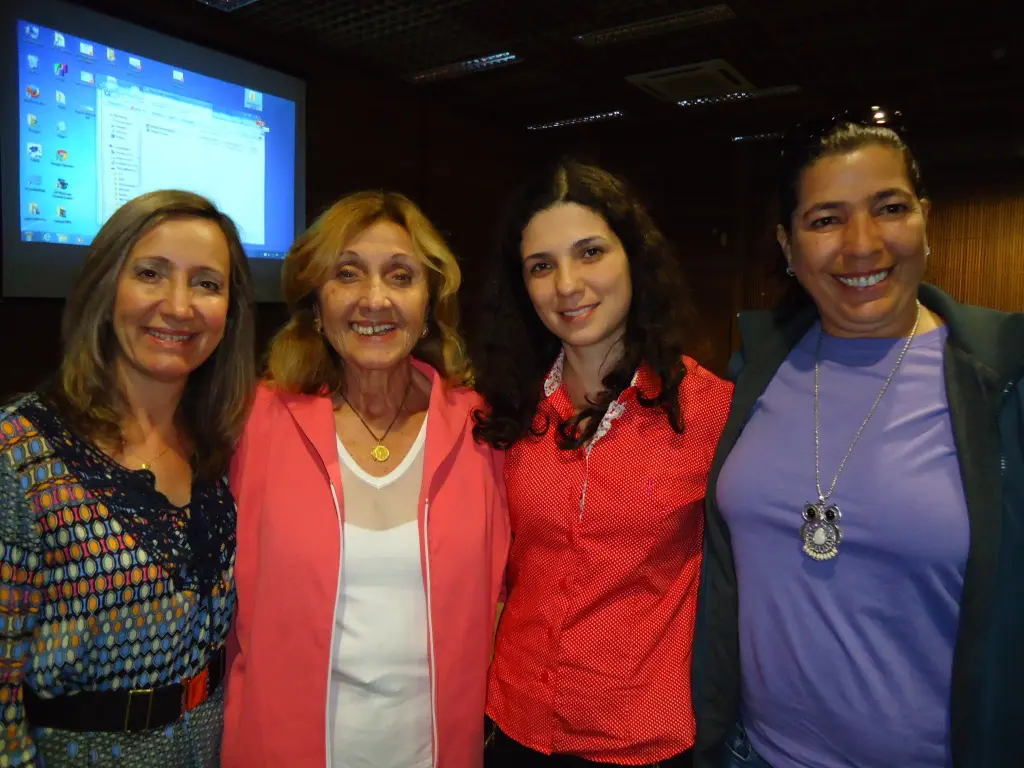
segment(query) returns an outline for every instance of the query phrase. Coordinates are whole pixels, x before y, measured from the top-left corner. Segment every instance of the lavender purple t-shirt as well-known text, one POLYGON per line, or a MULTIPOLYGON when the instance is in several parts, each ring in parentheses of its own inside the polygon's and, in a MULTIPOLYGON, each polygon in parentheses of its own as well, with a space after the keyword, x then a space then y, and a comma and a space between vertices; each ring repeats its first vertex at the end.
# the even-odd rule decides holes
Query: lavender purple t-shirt
MULTIPOLYGON (((803 504, 815 500, 813 401, 814 356, 820 330, 816 325, 791 353, 761 398, 721 473, 716 497, 730 530, 738 578, 743 721, 754 749, 775 768, 945 768, 950 765, 950 697, 952 662, 969 540, 969 525, 945 392, 942 357, 947 331, 945 327, 917 336, 852 454, 830 500, 840 506, 843 538, 837 559, 816 562, 802 552, 799 534, 803 504)), ((845 339, 824 337, 820 381, 821 483, 827 491, 843 456, 901 352, 906 339, 845 339)))

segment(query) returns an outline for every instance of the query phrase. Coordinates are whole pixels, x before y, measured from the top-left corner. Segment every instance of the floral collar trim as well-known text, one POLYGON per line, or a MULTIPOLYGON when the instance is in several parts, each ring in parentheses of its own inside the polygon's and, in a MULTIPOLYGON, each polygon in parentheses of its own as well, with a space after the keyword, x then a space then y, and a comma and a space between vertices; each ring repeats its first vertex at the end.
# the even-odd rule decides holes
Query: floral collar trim
MULTIPOLYGON (((586 448, 588 454, 601 438, 605 436, 611 428, 613 422, 624 414, 626 409, 623 399, 627 391, 637 385, 640 372, 639 368, 635 372, 628 388, 622 392, 617 400, 610 403, 593 437, 586 448)), ((545 398, 550 398, 561 387, 563 380, 565 360, 565 351, 562 349, 545 379, 543 387, 545 398)))

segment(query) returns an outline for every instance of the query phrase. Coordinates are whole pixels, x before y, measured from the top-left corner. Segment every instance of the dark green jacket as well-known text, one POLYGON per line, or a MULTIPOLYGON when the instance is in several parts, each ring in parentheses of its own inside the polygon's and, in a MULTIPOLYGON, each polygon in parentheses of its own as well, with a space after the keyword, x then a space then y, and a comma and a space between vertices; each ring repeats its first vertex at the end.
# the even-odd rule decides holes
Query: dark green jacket
MULTIPOLYGON (((1024 314, 1008 314, 958 303, 934 286, 921 285, 920 302, 944 319, 950 331, 944 354, 944 374, 954 436, 969 515, 970 540, 952 674, 951 728, 954 768, 1024 768, 1024 381, 1024 314)), ((693 667, 693 695, 697 721, 696 768, 720 768, 723 741, 740 715, 740 677, 737 586, 729 529, 715 502, 718 477, 755 404, 791 350, 817 320, 816 308, 810 306, 785 318, 773 312, 749 312, 740 316, 742 349, 731 367, 736 386, 731 410, 710 472, 706 505, 706 540, 693 667)))

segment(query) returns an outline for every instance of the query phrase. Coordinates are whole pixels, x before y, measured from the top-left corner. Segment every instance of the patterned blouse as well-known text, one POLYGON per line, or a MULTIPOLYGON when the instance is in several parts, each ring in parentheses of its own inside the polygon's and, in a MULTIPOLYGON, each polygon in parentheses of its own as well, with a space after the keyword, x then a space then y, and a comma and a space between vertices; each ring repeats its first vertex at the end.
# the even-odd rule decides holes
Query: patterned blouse
POLYGON ((194 768, 219 766, 223 685, 205 702, 171 726, 130 733, 94 733, 35 728, 25 719, 22 685, 45 697, 87 691, 154 688, 197 675, 226 638, 234 609, 234 505, 225 483, 194 482, 190 505, 177 508, 156 490, 152 472, 126 470, 87 442, 71 435, 54 409, 33 395, 0 409, 0 742, 0 766, 130 766, 134 768, 194 768))

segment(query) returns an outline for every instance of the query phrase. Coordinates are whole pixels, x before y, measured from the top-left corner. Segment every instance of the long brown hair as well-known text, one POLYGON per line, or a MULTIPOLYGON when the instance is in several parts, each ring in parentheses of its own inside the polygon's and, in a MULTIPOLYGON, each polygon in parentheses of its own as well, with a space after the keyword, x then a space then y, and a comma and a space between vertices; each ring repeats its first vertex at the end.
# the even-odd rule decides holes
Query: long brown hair
POLYGON ((269 350, 268 378, 285 391, 309 394, 339 391, 344 380, 342 360, 316 328, 314 313, 316 293, 335 273, 338 256, 352 239, 372 225, 381 221, 392 222, 408 232, 417 252, 428 268, 429 292, 428 334, 414 348, 413 355, 434 367, 448 383, 456 386, 467 384, 471 378, 464 343, 458 331, 459 311, 456 295, 461 282, 459 266, 443 237, 414 203, 403 195, 391 192, 367 191, 349 195, 334 204, 307 230, 297 238, 285 260, 282 275, 282 291, 292 317, 275 337, 269 350))
POLYGON ((215 223, 228 241, 230 257, 229 304, 225 335, 209 358, 189 376, 176 416, 178 425, 194 445, 194 466, 197 476, 211 480, 225 473, 246 417, 255 385, 255 336, 252 281, 248 263, 236 226, 207 199, 187 191, 163 190, 141 195, 119 208, 103 225, 92 244, 65 307, 62 320, 63 360, 55 376, 40 389, 44 398, 53 403, 75 432, 90 440, 117 443, 122 439, 121 424, 127 412, 127 403, 113 363, 119 350, 112 323, 118 280, 132 250, 143 236, 170 219, 195 218, 215 223))

